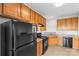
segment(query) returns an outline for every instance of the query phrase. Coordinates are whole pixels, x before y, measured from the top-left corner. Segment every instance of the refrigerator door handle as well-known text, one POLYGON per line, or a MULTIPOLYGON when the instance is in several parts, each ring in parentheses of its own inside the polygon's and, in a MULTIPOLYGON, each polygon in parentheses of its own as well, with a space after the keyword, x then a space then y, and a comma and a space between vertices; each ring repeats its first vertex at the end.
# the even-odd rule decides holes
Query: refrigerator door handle
POLYGON ((13 23, 13 31, 12 29, 13 33, 13 39, 12 37, 13 41, 12 44, 13 42, 13 53, 14 51, 13 55, 17 55, 15 54, 16 46, 16 40, 15 31, 15 27, 13 23))

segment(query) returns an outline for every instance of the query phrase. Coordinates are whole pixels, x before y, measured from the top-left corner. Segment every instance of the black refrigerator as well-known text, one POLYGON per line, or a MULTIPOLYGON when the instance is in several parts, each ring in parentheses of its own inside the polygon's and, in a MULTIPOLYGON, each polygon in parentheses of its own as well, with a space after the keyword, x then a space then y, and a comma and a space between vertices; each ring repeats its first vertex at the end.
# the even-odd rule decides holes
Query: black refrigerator
POLYGON ((7 56, 36 56, 36 48, 37 42, 36 41, 37 37, 35 31, 34 27, 33 29, 34 26, 32 24, 28 23, 26 23, 14 20, 15 21, 11 20, 6 22, 2 24, 1 24, 5 32, 5 51, 4 55, 7 56))

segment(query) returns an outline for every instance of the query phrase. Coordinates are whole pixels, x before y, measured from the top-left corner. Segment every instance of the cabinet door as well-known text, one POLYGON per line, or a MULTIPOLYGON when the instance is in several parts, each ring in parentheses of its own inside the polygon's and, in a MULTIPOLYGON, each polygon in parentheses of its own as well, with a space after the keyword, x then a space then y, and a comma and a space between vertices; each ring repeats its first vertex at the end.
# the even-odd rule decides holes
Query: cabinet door
POLYGON ((66 29, 65 26, 65 19, 62 19, 62 30, 64 31, 66 29))
POLYGON ((46 26, 42 26, 44 27, 40 27, 40 31, 46 31, 46 26))
POLYGON ((37 46, 37 56, 41 55, 40 54, 40 43, 38 41, 37 46))
POLYGON ((38 13, 36 13, 35 22, 36 25, 38 25, 38 13))
POLYGON ((30 23, 34 24, 34 12, 35 11, 31 10, 31 18, 30 23))
MULTIPOLYGON (((19 16, 18 13, 19 12, 20 12, 19 8, 20 10, 20 8, 19 4, 15 3, 4 3, 3 6, 3 14, 8 17, 17 18, 19 16)), ((19 14, 20 14, 21 13, 19 13, 19 14)))
POLYGON ((79 49, 79 37, 75 36, 77 37, 73 37, 73 42, 72 40, 73 44, 72 43, 73 47, 73 48, 78 49, 79 49))
POLYGON ((2 4, 0 2, 0 15, 2 15, 2 4))
POLYGON ((70 18, 66 18, 65 22, 66 20, 65 27, 66 25, 66 30, 69 30, 67 31, 72 30, 72 19, 70 18))
POLYGON ((44 24, 46 27, 46 19, 44 17, 43 22, 44 20, 44 24))
POLYGON ((38 42, 37 45, 37 56, 41 56, 42 54, 43 45, 42 44, 42 40, 38 42))
POLYGON ((62 19, 58 19, 57 22, 57 30, 61 31, 63 29, 62 26, 62 19))
POLYGON ((58 45, 58 40, 57 36, 52 36, 48 37, 48 43, 49 47, 51 45, 58 45))
POLYGON ((31 12, 30 8, 29 8, 23 4, 21 4, 21 16, 23 20, 23 21, 28 22, 30 22, 30 10, 31 12))
POLYGON ((43 48, 42 39, 40 42, 40 55, 42 55, 43 48))
POLYGON ((35 16, 35 11, 31 10, 31 23, 34 24, 35 24, 35 20, 36 14, 35 16))
POLYGON ((72 29, 73 31, 77 31, 78 29, 78 17, 74 17, 73 19, 72 17, 72 29))
POLYGON ((40 14, 39 17, 39 24, 42 24, 42 18, 40 14))

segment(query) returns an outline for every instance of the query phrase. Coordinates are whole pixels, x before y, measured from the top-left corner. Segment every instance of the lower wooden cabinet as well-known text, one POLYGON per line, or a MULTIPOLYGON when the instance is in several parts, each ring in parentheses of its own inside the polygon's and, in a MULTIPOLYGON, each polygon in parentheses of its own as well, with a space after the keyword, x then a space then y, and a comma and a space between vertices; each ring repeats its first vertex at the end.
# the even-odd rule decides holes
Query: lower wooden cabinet
POLYGON ((41 56, 43 51, 43 43, 41 39, 38 39, 41 41, 37 42, 37 56, 41 56))
POLYGON ((48 43, 49 47, 51 45, 58 45, 58 37, 56 36, 49 36, 48 39, 48 43))
POLYGON ((74 36, 73 39, 73 43, 72 44, 74 49, 79 49, 79 37, 78 36, 74 36))
POLYGON ((58 46, 63 46, 63 45, 64 41, 63 43, 64 37, 62 36, 58 36, 58 46))

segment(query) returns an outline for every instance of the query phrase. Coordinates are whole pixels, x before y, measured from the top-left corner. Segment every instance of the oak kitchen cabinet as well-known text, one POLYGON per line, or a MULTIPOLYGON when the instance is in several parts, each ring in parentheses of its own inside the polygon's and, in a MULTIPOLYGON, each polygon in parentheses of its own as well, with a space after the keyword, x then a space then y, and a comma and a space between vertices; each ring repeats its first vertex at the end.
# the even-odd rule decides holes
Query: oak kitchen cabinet
POLYGON ((62 23, 62 19, 58 19, 57 22, 57 30, 61 31, 63 29, 62 25, 63 27, 62 23))
POLYGON ((38 13, 35 12, 35 24, 38 25, 38 17, 39 17, 38 13))
POLYGON ((35 11, 31 10, 31 16, 30 23, 34 24, 34 12, 35 11))
POLYGON ((30 22, 31 12, 30 8, 23 4, 21 4, 21 16, 24 21, 29 23, 30 22))
POLYGON ((56 36, 49 36, 48 39, 48 43, 49 47, 51 45, 58 45, 58 37, 56 36))
POLYGON ((44 25, 46 25, 46 19, 44 17, 43 20, 44 25))
POLYGON ((42 26, 44 27, 40 27, 41 32, 42 31, 46 31, 46 26, 42 26))
POLYGON ((37 25, 38 23, 38 16, 39 18, 38 13, 34 12, 36 11, 31 10, 31 23, 37 25))
POLYGON ((16 3, 4 3, 3 6, 3 15, 7 16, 8 17, 15 18, 19 18, 20 16, 20 4, 16 3))
POLYGON ((63 30, 68 31, 77 31, 78 29, 78 17, 73 17, 71 18, 58 19, 57 22, 57 30, 62 30, 65 31, 63 30))
POLYGON ((41 38, 38 38, 37 47, 37 56, 41 56, 43 52, 43 43, 41 38))
POLYGON ((72 20, 72 29, 73 31, 77 31, 78 29, 78 17, 73 17, 72 20))
POLYGON ((38 20, 39 24, 43 25, 42 24, 42 17, 43 16, 39 15, 39 22, 38 20))
POLYGON ((79 49, 79 37, 77 36, 73 36, 73 40, 72 43, 73 41, 72 45, 74 49, 79 49))
POLYGON ((72 30, 72 19, 70 18, 66 18, 65 20, 66 22, 65 24, 66 30, 70 31, 68 30, 72 30))
POLYGON ((0 15, 2 15, 2 4, 0 2, 0 15))
POLYGON ((38 24, 38 23, 43 24, 45 24, 46 25, 44 21, 44 17, 30 8, 26 5, 21 3, 2 3, 4 4, 0 4, 0 15, 10 18, 16 19, 26 22, 33 24, 39 25, 38 24), (3 12, 3 13, 2 14, 2 12, 3 12))

